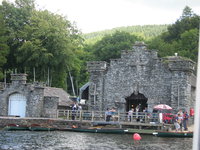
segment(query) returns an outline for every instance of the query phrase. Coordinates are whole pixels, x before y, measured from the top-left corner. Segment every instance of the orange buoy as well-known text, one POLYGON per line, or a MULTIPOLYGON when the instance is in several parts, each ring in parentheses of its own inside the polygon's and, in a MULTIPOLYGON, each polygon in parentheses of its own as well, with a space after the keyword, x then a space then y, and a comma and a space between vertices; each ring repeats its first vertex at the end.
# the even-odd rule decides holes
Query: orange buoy
POLYGON ((140 135, 138 133, 134 133, 136 134, 133 134, 133 139, 136 140, 141 140, 142 139, 140 135))

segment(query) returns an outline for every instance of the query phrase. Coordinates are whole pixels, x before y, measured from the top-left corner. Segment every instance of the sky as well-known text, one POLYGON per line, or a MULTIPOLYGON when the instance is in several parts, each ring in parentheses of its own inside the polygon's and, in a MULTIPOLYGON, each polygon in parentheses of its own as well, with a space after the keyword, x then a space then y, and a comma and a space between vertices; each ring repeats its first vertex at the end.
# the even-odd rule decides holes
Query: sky
POLYGON ((82 31, 83 33, 87 33, 124 26, 142 25, 163 24, 171 24, 175 22, 182 14, 183 9, 186 5, 192 8, 193 12, 200 16, 200 0, 35 0, 38 8, 41 9, 46 9, 54 13, 60 14, 67 17, 70 22, 75 22, 78 29, 82 31))

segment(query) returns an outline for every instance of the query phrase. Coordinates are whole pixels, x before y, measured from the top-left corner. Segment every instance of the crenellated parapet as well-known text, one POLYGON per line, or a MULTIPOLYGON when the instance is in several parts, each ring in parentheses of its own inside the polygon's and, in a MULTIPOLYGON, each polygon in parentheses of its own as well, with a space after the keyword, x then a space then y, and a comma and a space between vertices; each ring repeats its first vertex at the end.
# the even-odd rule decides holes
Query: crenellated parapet
POLYGON ((100 71, 105 71, 107 68, 107 62, 103 61, 91 61, 87 63, 87 67, 89 72, 100 71))
POLYGON ((171 56, 169 57, 163 58, 163 62, 167 64, 168 64, 169 69, 172 71, 179 71, 190 72, 194 72, 195 70, 195 62, 192 61, 192 60, 179 56, 171 56))
POLYGON ((26 84, 27 78, 27 74, 11 74, 11 78, 12 84, 26 84))

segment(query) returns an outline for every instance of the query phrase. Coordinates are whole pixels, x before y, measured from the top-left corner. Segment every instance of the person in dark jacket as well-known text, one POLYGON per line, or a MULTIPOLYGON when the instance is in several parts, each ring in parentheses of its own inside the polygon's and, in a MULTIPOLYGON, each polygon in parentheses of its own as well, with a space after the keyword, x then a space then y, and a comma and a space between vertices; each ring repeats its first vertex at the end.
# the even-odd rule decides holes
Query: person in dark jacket
POLYGON ((188 129, 188 125, 189 115, 186 110, 183 114, 183 122, 184 130, 187 131, 188 129))

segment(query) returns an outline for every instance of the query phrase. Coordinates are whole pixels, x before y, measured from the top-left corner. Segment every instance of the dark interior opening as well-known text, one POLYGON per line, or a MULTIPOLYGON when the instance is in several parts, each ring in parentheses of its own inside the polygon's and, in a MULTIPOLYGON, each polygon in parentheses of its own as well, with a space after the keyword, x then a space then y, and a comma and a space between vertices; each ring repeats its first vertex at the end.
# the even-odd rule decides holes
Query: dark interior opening
POLYGON ((148 100, 143 94, 139 93, 134 93, 132 94, 128 97, 125 98, 126 102, 126 110, 127 112, 131 109, 133 108, 135 111, 135 109, 138 105, 139 109, 140 113, 141 112, 146 108, 147 108, 148 104, 147 103, 148 100))
POLYGON ((81 98, 84 99, 88 100, 89 94, 89 86, 84 90, 83 91, 81 94, 81 98))

